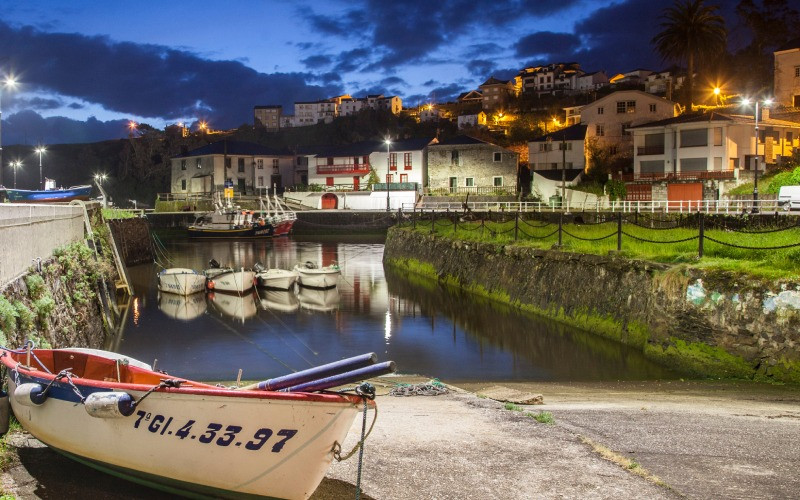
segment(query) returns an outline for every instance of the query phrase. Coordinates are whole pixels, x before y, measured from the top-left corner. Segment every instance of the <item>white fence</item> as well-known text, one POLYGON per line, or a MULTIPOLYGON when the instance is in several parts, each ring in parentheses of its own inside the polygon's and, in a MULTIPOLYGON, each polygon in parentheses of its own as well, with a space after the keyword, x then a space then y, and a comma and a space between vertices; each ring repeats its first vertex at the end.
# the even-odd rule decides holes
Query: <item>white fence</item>
POLYGON ((702 212, 712 214, 732 214, 753 213, 753 207, 757 207, 756 212, 767 213, 788 213, 785 206, 779 205, 775 199, 761 200, 754 204, 753 200, 700 200, 670 201, 620 201, 610 202, 606 201, 581 203, 581 202, 552 203, 538 202, 465 202, 460 201, 444 202, 424 202, 420 204, 404 203, 401 210, 410 212, 415 210, 434 211, 462 211, 467 208, 473 211, 484 212, 492 211, 523 212, 557 212, 561 211, 572 212, 621 212, 625 213, 646 212, 654 213, 658 212, 687 213, 702 212))
POLYGON ((62 205, 0 204, 0 287, 8 283, 27 271, 29 267, 36 265, 37 259, 45 260, 50 258, 54 249, 84 238, 84 228, 83 209, 78 206, 62 205))

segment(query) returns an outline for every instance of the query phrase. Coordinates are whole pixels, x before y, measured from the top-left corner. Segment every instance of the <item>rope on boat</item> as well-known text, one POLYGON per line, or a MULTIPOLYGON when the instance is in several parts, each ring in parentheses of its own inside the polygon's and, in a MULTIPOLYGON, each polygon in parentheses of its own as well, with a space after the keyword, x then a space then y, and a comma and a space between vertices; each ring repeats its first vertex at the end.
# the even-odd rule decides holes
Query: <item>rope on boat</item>
POLYGON ((340 391, 340 393, 349 392, 353 392, 362 397, 364 406, 363 412, 361 435, 361 439, 350 452, 343 456, 341 454, 341 444, 335 440, 332 450, 334 457, 337 461, 343 461, 349 459, 359 449, 359 457, 357 471, 356 493, 355 496, 356 500, 360 499, 362 470, 363 466, 363 457, 364 443, 371 433, 377 419, 377 405, 375 408, 375 413, 372 422, 368 431, 366 431, 366 416, 368 408, 368 400, 375 400, 375 388, 370 384, 365 382, 354 388, 340 391))
POLYGON ((147 397, 154 392, 159 389, 168 388, 179 388, 183 381, 176 379, 164 379, 157 385, 148 390, 142 397, 137 400, 133 400, 132 406, 134 409, 147 397))
POLYGON ((45 397, 51 388, 54 384, 56 382, 62 379, 66 379, 73 391, 79 398, 81 403, 85 402, 86 398, 77 387, 72 380, 73 374, 69 371, 73 368, 71 368, 61 370, 58 374, 57 373, 54 377, 47 385, 42 392, 42 397, 45 397))
POLYGON ((410 396, 436 396, 446 394, 450 391, 438 379, 434 379, 427 383, 411 384, 400 383, 390 390, 389 395, 401 397, 410 396))

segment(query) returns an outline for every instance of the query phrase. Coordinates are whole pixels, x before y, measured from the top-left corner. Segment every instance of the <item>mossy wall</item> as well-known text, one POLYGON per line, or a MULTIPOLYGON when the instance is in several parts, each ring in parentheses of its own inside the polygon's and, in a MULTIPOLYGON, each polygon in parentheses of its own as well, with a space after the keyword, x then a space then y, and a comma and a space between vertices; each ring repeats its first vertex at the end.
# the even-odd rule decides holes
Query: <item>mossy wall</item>
POLYGON ((753 378, 800 383, 800 306, 800 286, 796 283, 767 283, 721 272, 703 271, 686 266, 671 266, 610 256, 586 255, 497 244, 465 242, 393 227, 387 235, 384 260, 389 264, 440 280, 512 305, 550 317, 639 348, 649 357, 669 366, 694 375, 721 377, 753 378))

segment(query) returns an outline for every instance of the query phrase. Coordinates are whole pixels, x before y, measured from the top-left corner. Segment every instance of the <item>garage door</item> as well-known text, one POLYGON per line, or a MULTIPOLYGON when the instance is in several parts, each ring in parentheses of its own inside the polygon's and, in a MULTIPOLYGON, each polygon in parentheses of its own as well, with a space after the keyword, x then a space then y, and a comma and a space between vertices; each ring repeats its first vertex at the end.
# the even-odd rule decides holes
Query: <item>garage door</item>
MULTIPOLYGON (((680 204, 670 203, 670 209, 678 209, 682 207, 683 210, 689 209, 689 201, 697 201, 703 199, 703 192, 702 183, 675 183, 667 185, 667 195, 668 201, 673 202, 679 201, 684 202, 680 204)), ((697 203, 692 203, 692 206, 696 207, 697 203)))
POLYGON ((652 201, 652 185, 648 184, 626 184, 626 201, 652 201))
POLYGON ((321 209, 336 209, 337 205, 338 199, 336 195, 332 193, 326 193, 322 195, 321 204, 321 209))

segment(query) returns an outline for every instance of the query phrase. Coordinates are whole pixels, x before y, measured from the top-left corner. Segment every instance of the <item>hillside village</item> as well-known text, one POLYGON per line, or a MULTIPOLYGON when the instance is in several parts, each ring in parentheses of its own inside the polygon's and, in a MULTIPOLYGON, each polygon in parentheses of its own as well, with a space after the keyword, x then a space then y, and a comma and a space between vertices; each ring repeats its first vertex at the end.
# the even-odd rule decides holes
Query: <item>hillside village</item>
MULTIPOLYGON (((337 192, 394 191, 380 205, 396 207, 416 202, 422 194, 484 194, 521 196, 546 201, 565 193, 567 198, 587 198, 584 192, 563 188, 591 184, 605 186, 607 194, 631 201, 720 200, 742 183, 753 182, 757 174, 789 163, 800 143, 800 38, 774 51, 774 99, 762 102, 758 114, 730 89, 707 90, 701 104, 682 106, 676 97, 686 85, 686 74, 673 70, 656 72, 638 69, 608 77, 604 72, 584 72, 578 63, 558 63, 526 68, 510 81, 490 77, 476 89, 461 94, 455 102, 435 103, 404 109, 398 96, 370 95, 363 97, 341 95, 313 102, 295 102, 293 114, 284 114, 280 105, 256 105, 253 109, 254 129, 269 141, 269 136, 292 129, 330 124, 368 112, 390 114, 400 119, 436 126, 433 134, 413 137, 387 134, 382 140, 364 140, 338 146, 305 146, 277 148, 227 138, 173 157, 170 187, 171 195, 198 195, 229 187, 241 195, 254 195, 269 189, 337 192), (509 137, 521 126, 527 129, 527 140, 514 141, 509 137), (525 144, 514 149, 513 142, 525 144)), ((343 195, 330 194, 325 201, 316 197, 313 205, 321 209, 348 206, 343 195)), ((374 199, 368 208, 380 208, 374 199)))

